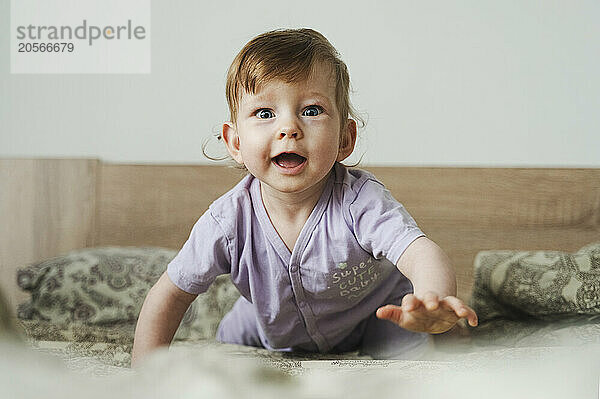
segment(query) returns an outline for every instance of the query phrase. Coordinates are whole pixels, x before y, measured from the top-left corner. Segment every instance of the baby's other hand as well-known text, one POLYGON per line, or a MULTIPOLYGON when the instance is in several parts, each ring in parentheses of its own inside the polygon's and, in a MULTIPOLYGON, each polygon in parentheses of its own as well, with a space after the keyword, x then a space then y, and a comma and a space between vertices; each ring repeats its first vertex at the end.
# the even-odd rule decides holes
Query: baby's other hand
POLYGON ((413 294, 406 294, 402 301, 402 306, 392 305, 386 305, 377 309, 376 316, 381 319, 388 320, 407 330, 418 332, 426 332, 432 334, 438 334, 447 331, 453 327, 459 319, 464 318, 468 320, 469 325, 475 327, 477 324, 477 316, 474 310, 463 303, 463 301, 454 296, 449 296, 439 299, 437 294, 430 292, 424 294, 422 300, 413 294))

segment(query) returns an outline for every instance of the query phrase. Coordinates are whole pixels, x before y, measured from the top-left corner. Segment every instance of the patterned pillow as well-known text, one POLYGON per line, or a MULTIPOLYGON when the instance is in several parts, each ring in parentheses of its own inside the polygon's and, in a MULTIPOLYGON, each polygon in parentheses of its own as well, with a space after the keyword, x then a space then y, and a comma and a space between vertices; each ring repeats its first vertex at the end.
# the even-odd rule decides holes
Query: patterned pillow
POLYGON ((556 251, 483 251, 478 253, 475 260, 475 279, 471 301, 471 305, 477 313, 481 322, 499 318, 518 320, 535 318, 541 320, 554 320, 585 315, 593 315, 600 314, 600 242, 587 245, 574 254, 556 251))
POLYGON ((0 342, 8 339, 13 340, 20 339, 20 334, 21 332, 15 322, 14 316, 10 310, 8 303, 0 286, 0 342))
MULTIPOLYGON (((57 325, 66 326, 73 323, 97 326, 109 326, 119 324, 135 324, 140 310, 147 293, 165 270, 167 265, 176 255, 178 251, 161 248, 145 247, 102 247, 75 250, 63 256, 55 257, 19 270, 17 274, 17 283, 22 289, 31 293, 31 300, 18 306, 18 317, 27 320, 41 320, 57 325)), ((174 339, 193 339, 212 338, 222 317, 233 305, 239 294, 227 276, 219 276, 207 292, 198 296, 186 313, 174 339)))

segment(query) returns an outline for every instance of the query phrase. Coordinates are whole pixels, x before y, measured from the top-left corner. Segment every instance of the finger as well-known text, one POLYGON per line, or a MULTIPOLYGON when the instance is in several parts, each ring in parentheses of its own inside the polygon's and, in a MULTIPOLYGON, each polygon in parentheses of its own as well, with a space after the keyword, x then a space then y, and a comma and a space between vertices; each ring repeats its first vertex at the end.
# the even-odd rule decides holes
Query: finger
POLYGON ((375 316, 376 316, 381 319, 386 319, 386 320, 391 318, 394 312, 393 308, 389 305, 385 305, 387 306, 382 306, 375 311, 375 316))
POLYGON ((439 309, 435 311, 429 311, 422 307, 415 311, 403 313, 399 326, 408 330, 419 332, 424 332, 437 334, 449 330, 459 319, 453 311, 445 309, 443 310, 439 309))
POLYGON ((401 304, 402 308, 406 311, 412 311, 419 307, 421 305, 421 301, 413 294, 408 294, 403 297, 401 304))
POLYGON ((469 324, 473 327, 477 326, 478 322, 477 316, 474 310, 468 306, 461 300, 453 296, 448 296, 443 299, 443 303, 453 310, 458 317, 467 319, 469 324))
POLYGON ((478 317, 475 311, 471 308, 467 306, 468 315, 467 316, 468 323, 473 327, 476 327, 478 324, 478 317))
POLYGON ((402 307, 395 305, 385 305, 385 306, 378 308, 376 312, 376 316, 380 319, 388 320, 398 324, 401 322, 402 316, 402 307))
POLYGON ((437 309, 439 306, 439 299, 437 294, 433 292, 429 291, 424 294, 423 298, 423 302, 425 307, 428 311, 432 311, 437 309))
POLYGON ((464 316, 460 316, 467 319, 469 324, 473 327, 477 326, 478 322, 478 318, 476 313, 472 308, 467 305, 463 303, 462 305, 462 309, 461 314, 467 314, 464 316))
POLYGON ((380 318, 381 319, 389 319, 392 313, 392 308, 388 306, 381 306, 383 307, 379 307, 376 311, 376 317, 380 318))

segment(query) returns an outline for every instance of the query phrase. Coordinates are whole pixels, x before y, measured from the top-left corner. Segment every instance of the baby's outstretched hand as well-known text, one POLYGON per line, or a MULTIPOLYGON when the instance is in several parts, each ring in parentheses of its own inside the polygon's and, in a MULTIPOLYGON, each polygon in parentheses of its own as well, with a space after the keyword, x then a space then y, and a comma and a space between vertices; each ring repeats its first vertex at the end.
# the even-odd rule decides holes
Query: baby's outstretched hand
POLYGON ((377 309, 376 316, 381 319, 388 320, 407 330, 418 332, 426 332, 432 334, 442 333, 449 330, 456 324, 459 319, 464 318, 468 320, 469 325, 475 327, 477 324, 477 316, 473 309, 463 303, 463 301, 454 296, 448 296, 441 299, 434 292, 426 292, 421 300, 413 294, 408 294, 404 296, 401 306, 393 305, 386 305, 377 309))

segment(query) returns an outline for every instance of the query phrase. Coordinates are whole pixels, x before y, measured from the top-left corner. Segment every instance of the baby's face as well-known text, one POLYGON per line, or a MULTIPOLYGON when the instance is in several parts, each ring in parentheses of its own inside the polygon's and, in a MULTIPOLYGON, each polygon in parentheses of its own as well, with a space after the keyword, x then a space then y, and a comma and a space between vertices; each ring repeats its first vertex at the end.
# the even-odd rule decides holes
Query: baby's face
POLYGON ((265 84, 254 94, 244 93, 240 100, 236 127, 226 123, 223 133, 230 153, 237 162, 245 165, 249 172, 271 188, 283 193, 300 193, 321 184, 336 161, 340 161, 350 154, 339 153, 340 135, 340 118, 335 99, 335 82, 329 68, 321 65, 308 80, 297 84, 289 84, 277 79, 265 84), (231 138, 236 136, 240 139, 237 145, 231 138))

